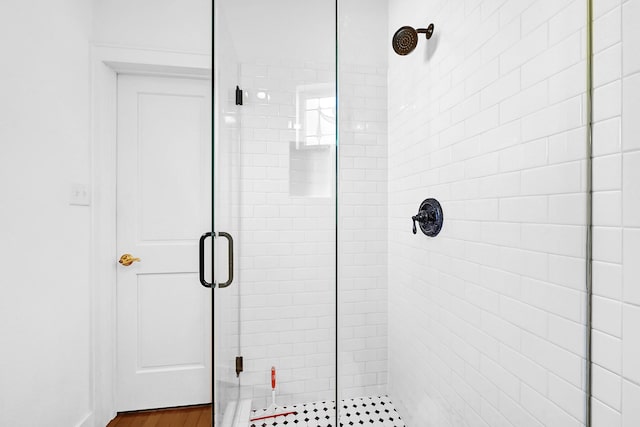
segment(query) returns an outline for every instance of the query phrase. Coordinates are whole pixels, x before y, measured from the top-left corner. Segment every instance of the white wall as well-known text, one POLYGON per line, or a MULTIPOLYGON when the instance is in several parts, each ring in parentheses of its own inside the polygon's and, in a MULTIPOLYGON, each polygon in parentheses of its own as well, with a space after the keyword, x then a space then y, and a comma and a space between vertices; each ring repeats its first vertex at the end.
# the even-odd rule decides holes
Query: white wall
POLYGON ((387 65, 387 52, 390 42, 387 36, 388 16, 388 0, 377 0, 373 3, 369 0, 340 0, 338 6, 339 43, 338 56, 339 62, 344 64, 376 66, 386 69, 387 65))
POLYGON ((89 174, 89 40, 91 29, 91 3, 83 0, 10 1, 0 4, 0 44, 2 52, 0 87, 0 193, 3 199, 0 214, 0 247, 2 296, 0 300, 0 425, 15 426, 43 425, 65 427, 78 425, 91 410, 90 392, 89 289, 88 281, 89 249, 89 207, 69 206, 71 183, 88 184, 89 174))
POLYGON ((93 22, 94 26, 92 41, 96 43, 103 43, 122 46, 211 54, 212 38, 212 0, 93 0, 94 8, 93 22))
POLYGON ((636 0, 622 1, 594 0, 594 154, 594 230, 593 373, 593 427, 640 426, 640 300, 640 271, 637 266, 640 249, 640 140, 638 136, 638 119, 640 115, 640 35, 637 24, 640 14, 640 2, 636 0))
POLYGON ((335 5, 333 1, 272 0, 268 2, 253 0, 225 0, 218 3, 223 6, 238 57, 241 62, 252 62, 258 59, 265 60, 285 60, 293 58, 302 61, 308 60, 323 63, 334 62, 335 52, 334 44, 335 38, 335 5))
MULTIPOLYGON (((272 0, 268 2, 254 0, 218 1, 223 7, 236 51, 241 62, 251 62, 257 60, 285 60, 293 58, 302 61, 314 61, 320 63, 330 63, 335 60, 335 1, 272 0)), ((389 43, 386 36, 386 1, 354 0, 342 0, 338 2, 339 11, 338 24, 340 28, 340 47, 338 55, 343 56, 352 64, 386 65, 384 49, 389 43)))
POLYGON ((0 425, 23 426, 43 425, 64 427, 93 424, 91 364, 89 257, 89 207, 68 205, 72 184, 90 185, 89 145, 90 137, 89 48, 91 40, 133 46, 210 53, 211 27, 210 2, 148 2, 142 3, 71 0, 25 2, 9 1, 0 4, 0 44, 2 48, 0 143, 0 192, 4 200, 0 214, 0 255, 3 260, 1 278, 3 293, 0 303, 0 379, 0 425))
POLYGON ((586 3, 581 0, 431 1, 391 0, 389 38, 401 25, 424 26, 433 21, 436 31, 430 42, 420 38, 417 50, 408 57, 395 56, 389 48, 389 347, 390 395, 408 425, 459 426, 581 426, 584 418, 584 358, 585 154, 585 42, 586 3), (438 198, 444 209, 444 227, 437 238, 411 234, 411 219, 422 200, 428 197, 438 198))

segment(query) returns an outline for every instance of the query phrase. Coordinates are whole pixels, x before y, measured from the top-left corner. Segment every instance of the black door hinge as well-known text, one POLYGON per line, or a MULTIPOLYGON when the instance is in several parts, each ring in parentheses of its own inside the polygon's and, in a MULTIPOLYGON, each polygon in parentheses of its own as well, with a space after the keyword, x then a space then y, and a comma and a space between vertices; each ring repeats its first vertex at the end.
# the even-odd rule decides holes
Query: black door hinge
POLYGON ((240 374, 242 371, 243 373, 243 357, 241 356, 237 356, 235 359, 235 364, 236 374, 238 378, 240 374))
POLYGON ((236 86, 235 97, 235 101, 236 105, 243 105, 243 91, 238 87, 240 86, 236 86))

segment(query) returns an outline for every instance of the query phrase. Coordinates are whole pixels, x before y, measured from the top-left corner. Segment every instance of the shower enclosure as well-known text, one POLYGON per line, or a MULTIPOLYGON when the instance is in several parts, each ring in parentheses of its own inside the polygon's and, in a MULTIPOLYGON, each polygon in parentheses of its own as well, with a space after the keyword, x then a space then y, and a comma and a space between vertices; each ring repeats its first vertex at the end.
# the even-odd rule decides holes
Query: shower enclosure
MULTIPOLYGON (((306 409, 309 426, 335 426, 361 422, 383 426, 578 426, 587 423, 588 357, 587 227, 590 184, 587 22, 587 2, 527 0, 429 1, 214 0, 214 284, 214 420, 217 426, 264 425, 250 418, 306 409), (413 223, 437 214, 416 215, 426 199, 438 200, 444 220, 435 237, 412 231, 413 223), (276 371, 275 410, 272 405, 272 367, 276 371)), ((269 423, 293 419, 294 415, 267 418, 269 423)))

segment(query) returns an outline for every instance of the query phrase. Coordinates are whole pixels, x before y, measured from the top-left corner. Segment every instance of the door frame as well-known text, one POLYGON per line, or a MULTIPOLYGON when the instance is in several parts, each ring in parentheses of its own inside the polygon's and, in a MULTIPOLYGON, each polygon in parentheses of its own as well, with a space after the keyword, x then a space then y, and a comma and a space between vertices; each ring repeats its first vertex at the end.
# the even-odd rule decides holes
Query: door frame
POLYGON ((90 329, 90 413, 80 427, 105 426, 116 414, 116 269, 116 177, 117 159, 116 155, 117 121, 117 74, 135 74, 206 79, 212 79, 212 55, 199 53, 144 49, 98 44, 90 46, 90 99, 91 103, 90 182, 91 203, 90 208, 90 303, 91 320, 90 329))

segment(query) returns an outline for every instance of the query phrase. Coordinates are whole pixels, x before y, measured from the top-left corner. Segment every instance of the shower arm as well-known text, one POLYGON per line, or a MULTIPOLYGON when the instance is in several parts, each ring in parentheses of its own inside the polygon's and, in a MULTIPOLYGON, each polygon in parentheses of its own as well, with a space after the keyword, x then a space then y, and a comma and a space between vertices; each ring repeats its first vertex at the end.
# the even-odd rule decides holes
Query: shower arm
POLYGON ((435 25, 431 24, 426 28, 419 28, 415 30, 417 34, 425 34, 426 38, 429 39, 432 37, 434 30, 434 26, 435 25))

